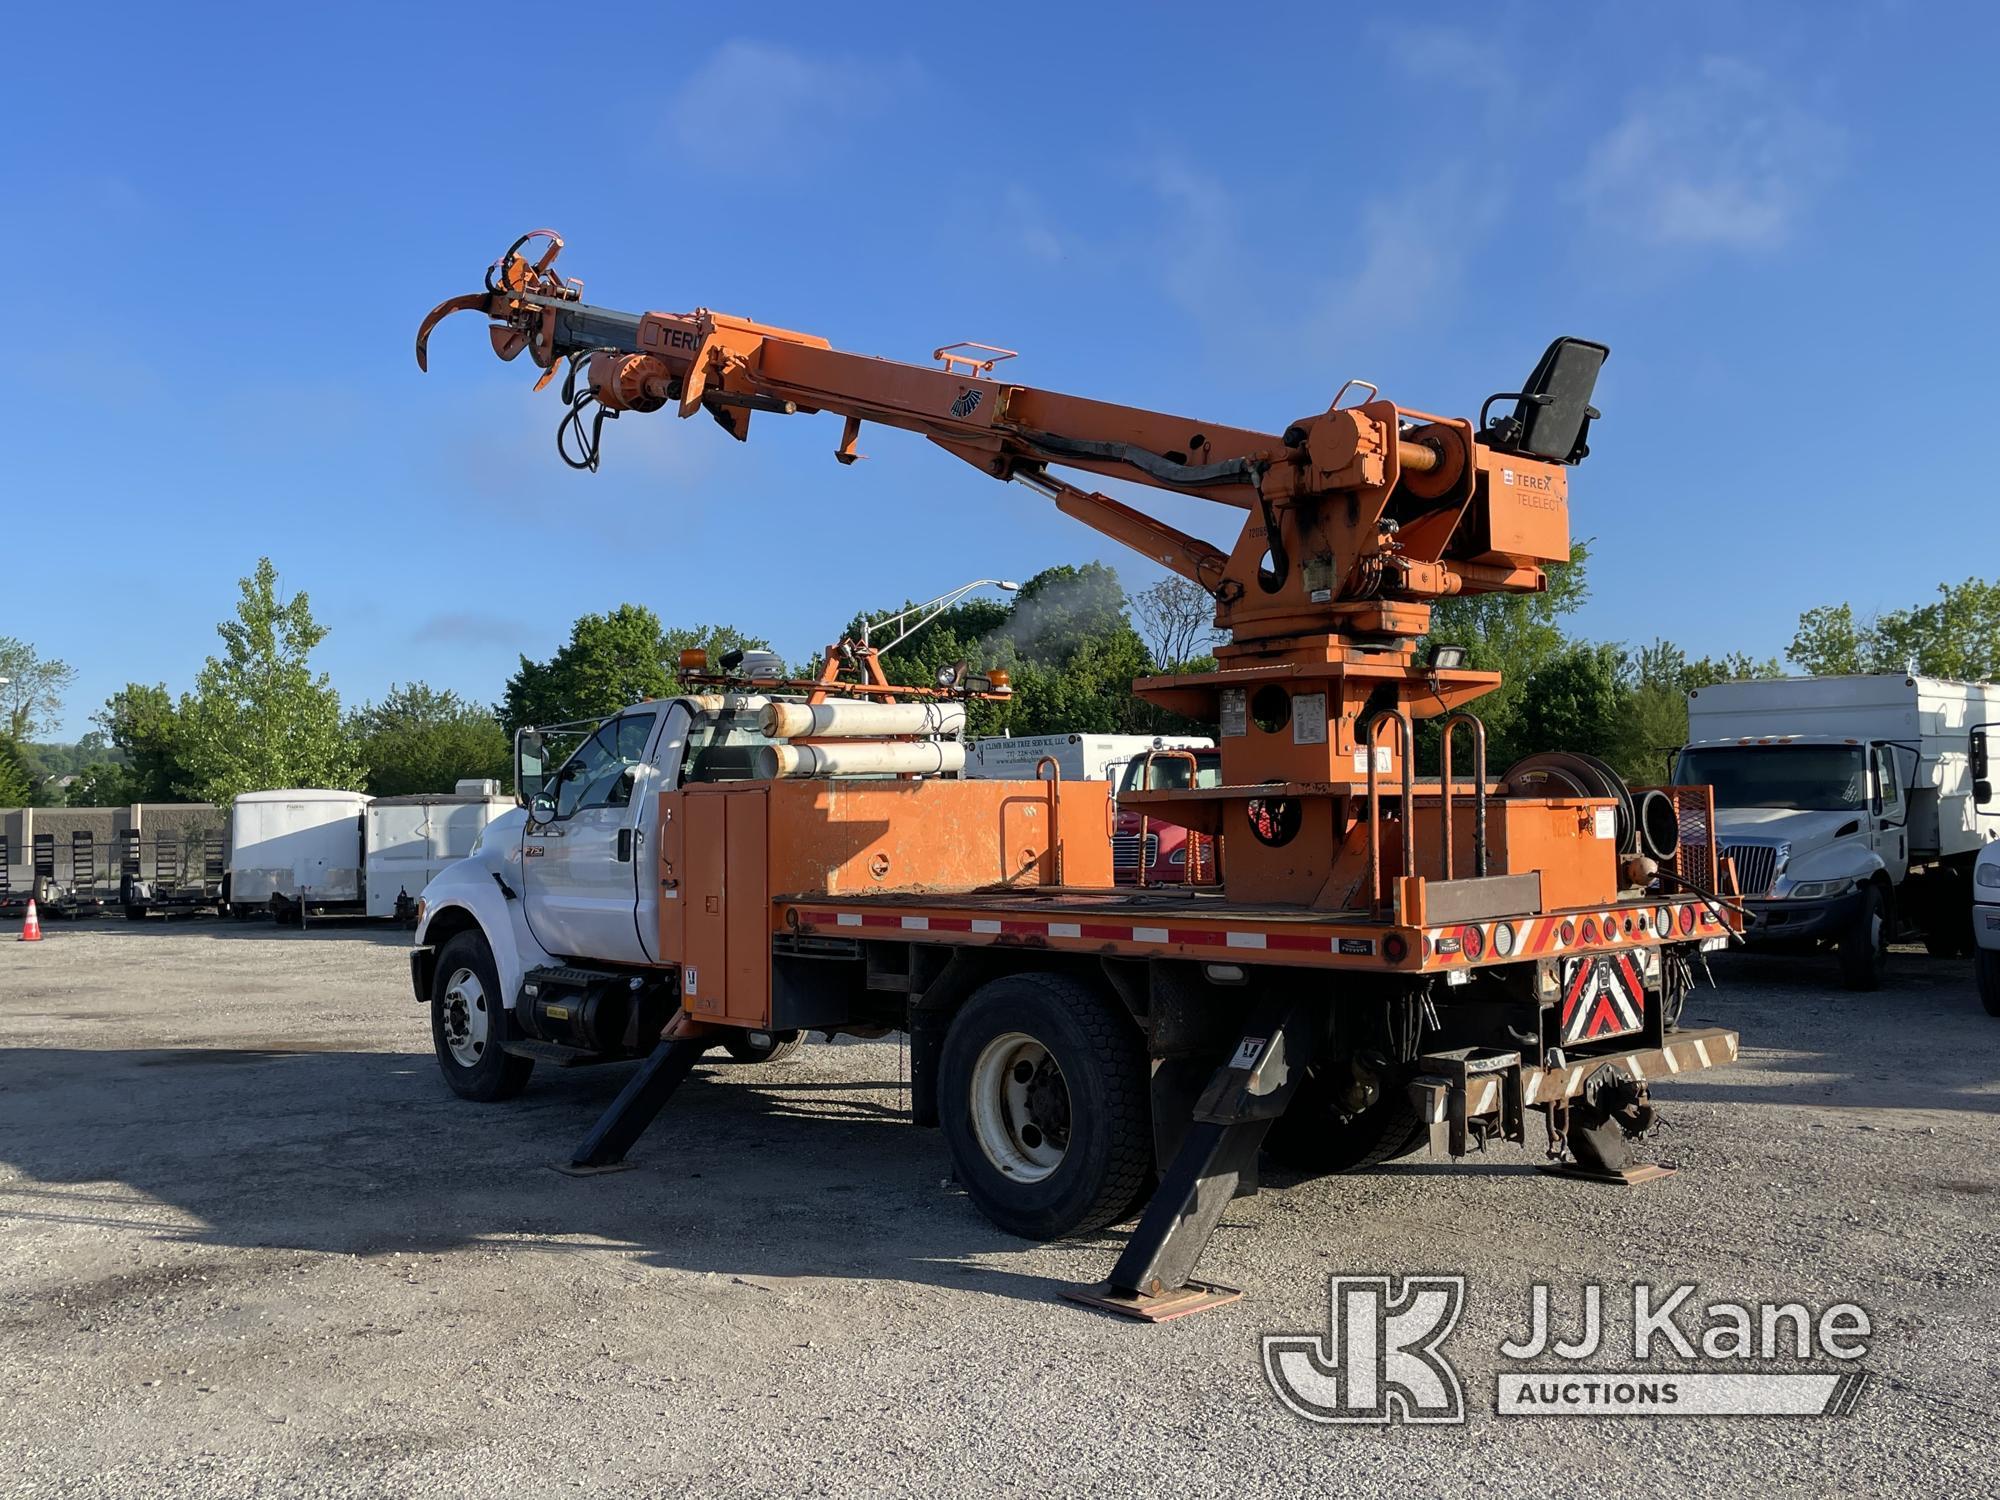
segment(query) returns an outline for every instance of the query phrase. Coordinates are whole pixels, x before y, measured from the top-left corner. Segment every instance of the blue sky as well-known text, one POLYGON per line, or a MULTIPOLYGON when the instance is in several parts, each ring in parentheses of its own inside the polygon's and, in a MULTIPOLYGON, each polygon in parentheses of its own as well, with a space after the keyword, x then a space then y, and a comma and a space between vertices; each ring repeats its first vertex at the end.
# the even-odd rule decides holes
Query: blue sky
MULTIPOLYGON (((578 613, 636 600, 677 624, 732 622, 802 656, 861 607, 1099 556, 1139 588, 1157 576, 1015 486, 998 486, 913 437, 871 430, 864 465, 835 466, 836 419, 759 417, 744 447, 706 421, 630 418, 610 427, 602 473, 573 474, 553 454, 557 399, 490 355, 475 319, 445 325, 424 378, 409 353, 417 320, 527 227, 558 226, 589 300, 627 309, 712 307, 818 333, 851 350, 917 360, 957 338, 1015 347, 1020 381, 1275 431, 1360 375, 1411 407, 1460 413, 1517 382, 1556 332, 1609 342, 1593 455, 1572 478, 1573 527, 1596 543, 1583 630, 1601 638, 1778 653, 1803 607, 1846 599, 1863 613, 1919 601, 1942 579, 2000 572, 1986 443, 1996 393, 1994 12, 1975 6, 1437 4, 1396 25, 1389 7, 766 5, 751 7, 35 7, 12 18, 0 157, 14 340, 0 377, 8 563, 0 627, 79 667, 68 733, 127 679, 188 687, 243 574, 265 553, 333 630, 320 657, 350 703, 414 677, 491 702, 521 651, 546 656, 578 613)), ((1181 501, 1166 513, 1226 542, 1230 513, 1181 501)))

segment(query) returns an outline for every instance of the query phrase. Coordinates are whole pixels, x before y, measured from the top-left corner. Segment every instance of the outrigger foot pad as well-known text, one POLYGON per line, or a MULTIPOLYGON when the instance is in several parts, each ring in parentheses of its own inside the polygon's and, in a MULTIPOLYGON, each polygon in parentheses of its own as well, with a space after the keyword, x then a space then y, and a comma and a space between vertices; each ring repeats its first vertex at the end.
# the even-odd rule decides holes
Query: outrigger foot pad
POLYGON ((598 1165, 584 1164, 572 1161, 568 1162, 549 1163, 550 1170, 569 1176, 582 1178, 616 1173, 636 1169, 637 1164, 623 1159, 598 1165))
POLYGON ((1067 1300, 1137 1321, 1160 1323, 1239 1300, 1244 1294, 1242 1290, 1217 1283, 1190 1281, 1176 1290, 1153 1294, 1121 1291, 1108 1281, 1086 1286, 1063 1288, 1060 1294, 1067 1300))
POLYGON ((1588 1167, 1572 1160, 1560 1163, 1543 1164, 1536 1169, 1541 1172, 1574 1180, 1615 1185, 1633 1186, 1675 1175, 1676 1168, 1657 1164, 1641 1164, 1614 1170, 1588 1167))

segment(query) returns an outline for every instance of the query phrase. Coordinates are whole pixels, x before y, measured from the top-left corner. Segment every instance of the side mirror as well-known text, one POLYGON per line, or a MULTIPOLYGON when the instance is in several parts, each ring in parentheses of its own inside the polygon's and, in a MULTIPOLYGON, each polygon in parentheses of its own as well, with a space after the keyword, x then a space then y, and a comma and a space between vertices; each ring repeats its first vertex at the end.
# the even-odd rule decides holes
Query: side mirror
POLYGON ((557 799, 550 793, 537 791, 528 802, 531 819, 535 822, 544 824, 553 822, 557 815, 557 799))
MULTIPOLYGON (((1969 757, 1971 774, 1977 780, 1984 781, 1989 775, 1989 759, 1987 730, 1983 727, 1971 731, 1969 746, 1969 757)), ((1983 794, 1980 800, 1985 801, 1983 794)))
POLYGON ((539 796, 546 776, 547 767, 546 752, 541 734, 531 727, 517 731, 515 739, 514 770, 516 804, 526 807, 532 806, 539 796))
POLYGON ((1979 779, 1974 784, 1974 794, 1976 805, 1985 806, 1993 800, 1993 785, 1990 779, 1979 779))

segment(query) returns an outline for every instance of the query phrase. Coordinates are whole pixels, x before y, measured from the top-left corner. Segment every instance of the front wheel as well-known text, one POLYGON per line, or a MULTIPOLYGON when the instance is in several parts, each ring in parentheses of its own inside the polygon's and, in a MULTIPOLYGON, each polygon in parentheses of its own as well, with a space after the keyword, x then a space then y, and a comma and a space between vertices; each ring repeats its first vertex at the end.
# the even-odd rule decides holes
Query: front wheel
POLYGON ((1123 1218, 1150 1180, 1153 1167, 1148 1063, 1139 1030, 1114 999, 1068 974, 1030 973, 998 978, 977 992, 954 1019, 945 1037, 939 1066, 941 1122, 957 1177, 980 1210, 1003 1231, 1041 1241, 1101 1227, 1123 1218))
POLYGON ((517 1095, 529 1080, 534 1059, 512 1056, 503 1051, 511 1020, 502 1002, 497 970, 486 940, 478 931, 467 931, 454 936, 440 950, 434 974, 430 1009, 435 1051, 446 1082, 458 1096, 484 1103, 517 1095))
POLYGON ((1983 1005, 1989 1015, 2000 1018, 2000 950, 1981 948, 1975 954, 1975 970, 1978 992, 1983 1005))
POLYGON ((1888 957, 1890 924, 1888 900, 1882 888, 1871 884, 1864 890, 1860 913, 1846 934, 1839 939, 1838 950, 1842 979, 1848 989, 1856 991, 1874 991, 1881 985, 1888 957))

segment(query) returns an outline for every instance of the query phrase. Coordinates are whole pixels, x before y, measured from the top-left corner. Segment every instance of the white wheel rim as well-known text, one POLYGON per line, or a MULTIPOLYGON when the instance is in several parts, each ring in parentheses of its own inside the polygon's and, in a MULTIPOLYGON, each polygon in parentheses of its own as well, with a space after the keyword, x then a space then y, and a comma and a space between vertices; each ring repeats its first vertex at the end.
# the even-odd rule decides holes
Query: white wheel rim
POLYGON ((1038 1182, 1053 1173, 1064 1159, 1071 1131, 1070 1098, 1063 1075, 1045 1045, 1025 1033, 1010 1032, 993 1039, 982 1051, 973 1068, 969 1106, 974 1133, 987 1159, 1003 1174, 1020 1182, 1038 1182))
POLYGON ((443 1010, 443 1029, 448 1048, 455 1061, 468 1068, 478 1065, 486 1048, 489 1034, 488 1001, 478 976, 468 968, 459 968, 452 973, 445 987, 443 1010))

